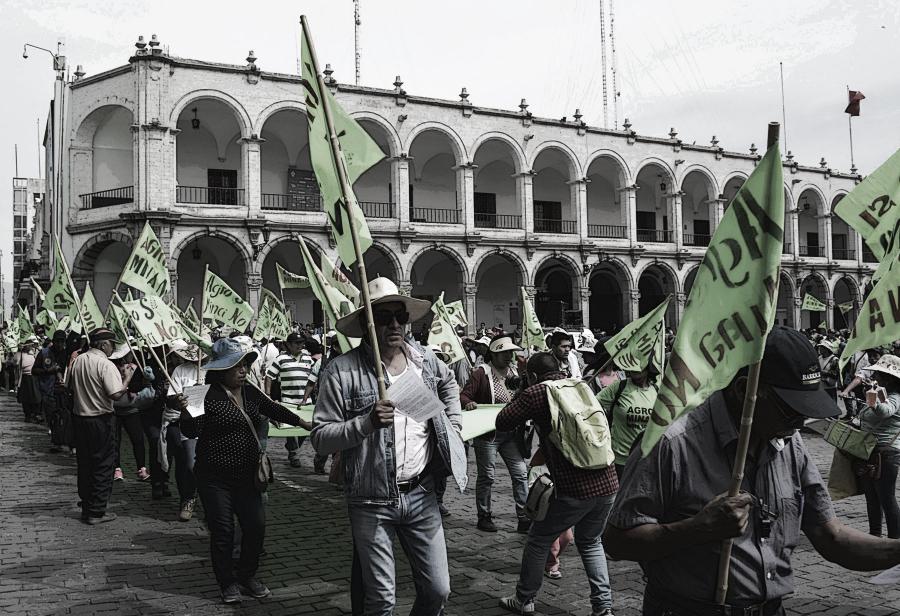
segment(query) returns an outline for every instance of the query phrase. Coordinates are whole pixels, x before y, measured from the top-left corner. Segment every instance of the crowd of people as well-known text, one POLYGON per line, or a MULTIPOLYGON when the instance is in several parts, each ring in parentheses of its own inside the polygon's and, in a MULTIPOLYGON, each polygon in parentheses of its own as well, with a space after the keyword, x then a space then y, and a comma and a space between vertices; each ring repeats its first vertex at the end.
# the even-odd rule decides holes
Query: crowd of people
MULTIPOLYGON (((292 467, 301 467, 299 452, 307 440, 315 450, 312 472, 325 475, 344 489, 352 534, 353 569, 349 582, 354 614, 392 614, 395 600, 393 537, 398 537, 412 569, 416 591, 413 614, 440 615, 452 593, 442 519, 451 514, 443 502, 455 483, 454 452, 475 450, 475 503, 474 532, 497 533, 493 493, 498 455, 509 473, 517 532, 526 535, 516 592, 497 599, 511 613, 532 614, 543 578, 562 578, 561 556, 573 542, 585 567, 593 616, 610 616, 614 609, 607 558, 639 561, 647 579, 644 614, 782 614, 781 598, 793 591, 790 557, 802 529, 822 557, 851 569, 874 570, 900 563, 900 512, 895 493, 900 453, 900 344, 855 354, 842 373, 837 364, 850 333, 774 327, 766 345, 744 490, 735 498, 721 495, 730 480, 747 372, 668 430, 645 459, 636 447, 652 414, 661 367, 650 360, 639 370, 620 371, 606 347, 608 332, 548 330, 545 350, 523 348, 521 330, 505 331, 502 325, 458 331, 466 357, 454 360, 442 349, 410 334, 410 325, 430 315, 431 302, 401 295, 393 282, 381 277, 370 282, 375 338, 371 339, 362 307, 336 321, 334 331, 296 324, 284 340, 254 340, 242 332, 215 330, 205 350, 183 340, 150 349, 101 327, 83 335, 59 329, 47 337, 42 327, 3 360, 0 380, 22 405, 25 421, 47 425, 50 451, 75 455, 82 522, 93 526, 117 519, 106 507, 116 481, 147 482, 153 500, 171 499, 170 476, 175 475, 178 520, 203 519, 209 532, 212 570, 226 604, 270 594, 256 575, 265 540, 266 487, 272 482, 270 425, 303 427, 311 436, 284 439, 284 455, 292 467), (859 476, 867 504, 870 534, 857 533, 837 521, 827 489, 798 432, 808 421, 843 416, 876 438, 877 473, 871 460, 859 460, 859 476), (565 387, 588 393, 605 413, 611 460, 597 469, 574 464, 565 444, 553 438, 555 418, 566 406, 565 387), (729 605, 746 611, 724 612, 713 601, 720 540, 734 538, 729 605), (460 432, 466 413, 487 405, 501 406, 493 430, 462 444, 460 432), (136 474, 126 478, 121 460, 124 435, 130 444, 136 474), (539 515, 532 500, 540 480, 553 488, 539 515), (192 405, 186 392, 199 385, 208 386, 201 409, 192 405), (357 347, 342 354, 336 333, 362 340, 357 347), (311 422, 291 410, 305 404, 315 404, 311 422), (373 361, 373 341, 381 356, 373 361)), ((667 329, 664 337, 669 351, 675 334, 667 329)))

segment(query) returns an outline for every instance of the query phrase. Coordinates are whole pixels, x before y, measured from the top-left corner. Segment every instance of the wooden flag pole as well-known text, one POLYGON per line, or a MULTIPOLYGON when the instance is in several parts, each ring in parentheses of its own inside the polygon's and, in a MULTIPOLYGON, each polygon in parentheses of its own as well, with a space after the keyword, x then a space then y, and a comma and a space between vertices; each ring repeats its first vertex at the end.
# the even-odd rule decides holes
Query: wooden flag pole
MULTIPOLYGON (((743 405, 737 449, 732 474, 732 482, 729 488, 728 497, 738 497, 743 480, 746 461, 755 411, 761 365, 761 362, 755 362, 749 366, 747 383, 743 405)), ((716 603, 724 606, 728 591, 731 555, 733 546, 733 539, 727 539, 722 542, 718 570, 718 579, 716 589, 716 603)), ((779 135, 779 123, 773 122, 768 124, 767 149, 777 144, 779 135)), ((778 287, 780 283, 780 271, 777 270, 774 297, 778 298, 778 287)), ((778 190, 783 190, 779 185, 778 190)))
MULTIPOLYGON (((323 96, 321 103, 331 146, 332 157, 340 182, 343 200, 347 203, 354 197, 342 156, 340 152, 340 143, 334 128, 334 124, 331 109, 324 96, 326 89, 322 76, 319 70, 315 49, 305 15, 301 15, 301 25, 308 44, 310 55, 309 60, 316 78, 319 91, 323 96)), ((356 260, 357 273, 360 280, 361 290, 364 305, 370 344, 374 355, 373 362, 377 379, 380 399, 387 399, 387 394, 379 348, 374 324, 372 307, 368 286, 368 280, 356 226, 350 217, 346 222, 350 229, 356 260)))

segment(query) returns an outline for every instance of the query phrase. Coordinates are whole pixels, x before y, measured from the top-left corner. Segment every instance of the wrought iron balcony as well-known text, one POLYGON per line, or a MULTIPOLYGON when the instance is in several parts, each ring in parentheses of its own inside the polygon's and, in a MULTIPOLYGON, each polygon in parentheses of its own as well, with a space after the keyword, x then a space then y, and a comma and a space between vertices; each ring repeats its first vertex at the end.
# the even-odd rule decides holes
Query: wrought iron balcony
POLYGON ((134 186, 128 186, 80 195, 82 203, 82 209, 93 209, 118 205, 133 203, 134 199, 134 186))
POLYGON ((482 228, 509 229, 522 229, 522 217, 518 215, 492 214, 487 213, 475 213, 474 218, 475 227, 482 228))
POLYGON ((449 224, 460 224, 461 210, 411 207, 410 218, 411 222, 449 224))
POLYGON ((187 186, 176 186, 176 202, 183 204, 237 205, 245 205, 245 189, 239 188, 203 187, 187 186))
POLYGON ((287 194, 261 193, 261 209, 268 210, 291 211, 301 211, 318 212, 323 210, 321 198, 318 194, 287 194))
POLYGON ((589 224, 588 227, 588 237, 619 239, 625 239, 626 237, 627 227, 619 225, 589 224))
POLYGON ((394 207, 392 203, 360 201, 359 204, 366 218, 394 218, 394 207))
POLYGON ((640 242, 652 242, 669 243, 673 242, 673 232, 670 230, 642 229, 637 229, 637 240, 640 242))
POLYGON ((534 219, 534 232, 539 233, 577 234, 577 226, 576 221, 555 219, 534 219))
POLYGON ((704 247, 709 245, 711 239, 711 235, 699 234, 684 234, 683 239, 684 245, 691 246, 699 246, 704 247))
POLYGON ((814 246, 805 245, 801 244, 799 247, 799 256, 808 257, 825 257, 825 251, 824 247, 812 245, 814 246))
POLYGON ((838 260, 847 260, 856 261, 856 250, 847 248, 836 248, 832 247, 832 258, 838 260))

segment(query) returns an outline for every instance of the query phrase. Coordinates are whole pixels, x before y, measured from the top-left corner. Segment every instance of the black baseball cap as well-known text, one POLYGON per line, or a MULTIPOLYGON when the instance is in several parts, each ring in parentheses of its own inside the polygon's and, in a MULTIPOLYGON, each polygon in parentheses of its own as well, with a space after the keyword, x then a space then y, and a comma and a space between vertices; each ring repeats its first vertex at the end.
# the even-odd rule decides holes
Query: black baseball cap
POLYGON ((106 328, 98 328, 91 331, 89 335, 89 339, 92 344, 102 341, 109 340, 116 340, 116 335, 112 331, 106 328))
POLYGON ((304 342, 304 338, 300 334, 296 332, 290 332, 286 338, 286 342, 304 342))
POLYGON ((811 343, 800 331, 776 324, 768 335, 760 370, 760 382, 769 385, 785 405, 802 416, 813 419, 822 419, 841 415, 836 402, 822 387, 821 375, 817 352, 811 343))

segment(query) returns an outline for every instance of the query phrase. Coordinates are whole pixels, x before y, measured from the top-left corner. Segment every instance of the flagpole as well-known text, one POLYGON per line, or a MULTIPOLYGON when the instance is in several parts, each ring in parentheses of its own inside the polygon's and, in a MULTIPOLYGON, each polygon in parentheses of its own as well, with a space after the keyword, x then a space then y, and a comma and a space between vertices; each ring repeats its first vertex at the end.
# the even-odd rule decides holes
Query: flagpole
MULTIPOLYGON (((175 384, 163 362, 162 363, 151 345, 144 340, 148 349, 171 387, 178 393, 183 393, 181 388, 175 384)), ((136 336, 142 337, 139 330, 136 326, 127 308, 125 307, 121 298, 117 292, 115 292, 115 296, 130 322, 135 332, 136 336)))
MULTIPOLYGON (((738 496, 743 480, 746 461, 755 411, 761 366, 761 360, 750 365, 748 375, 744 399, 735 461, 733 465, 732 481, 727 495, 732 498, 738 496)), ((722 540, 718 571, 718 581, 716 589, 716 603, 723 606, 726 600, 729 582, 730 563, 733 544, 733 539, 722 540)), ((767 149, 777 145, 779 134, 779 124, 771 121, 768 126, 767 149)), ((775 286, 773 297, 777 298, 780 284, 780 267, 776 269, 775 286)))
MULTIPOLYGON (((852 129, 852 119, 853 115, 852 114, 848 114, 849 143, 850 145, 851 167, 851 172, 855 172, 856 168, 854 160, 853 138, 852 129)), ((849 85, 847 85, 848 99, 849 97, 849 85)))
MULTIPOLYGON (((323 96, 322 105, 325 120, 331 146, 332 157, 340 181, 342 196, 345 202, 349 203, 349 198, 354 198, 343 159, 340 153, 340 145, 335 129, 331 109, 325 97, 326 87, 319 69, 315 49, 305 15, 301 15, 301 25, 305 36, 309 44, 310 62, 317 81, 318 87, 323 96)), ((357 230, 355 223, 351 217, 347 222, 350 229, 356 260, 357 271, 359 276, 370 344, 374 355, 373 362, 378 383, 380 399, 386 399, 387 395, 379 347, 376 335, 368 286, 368 280, 357 230)))

